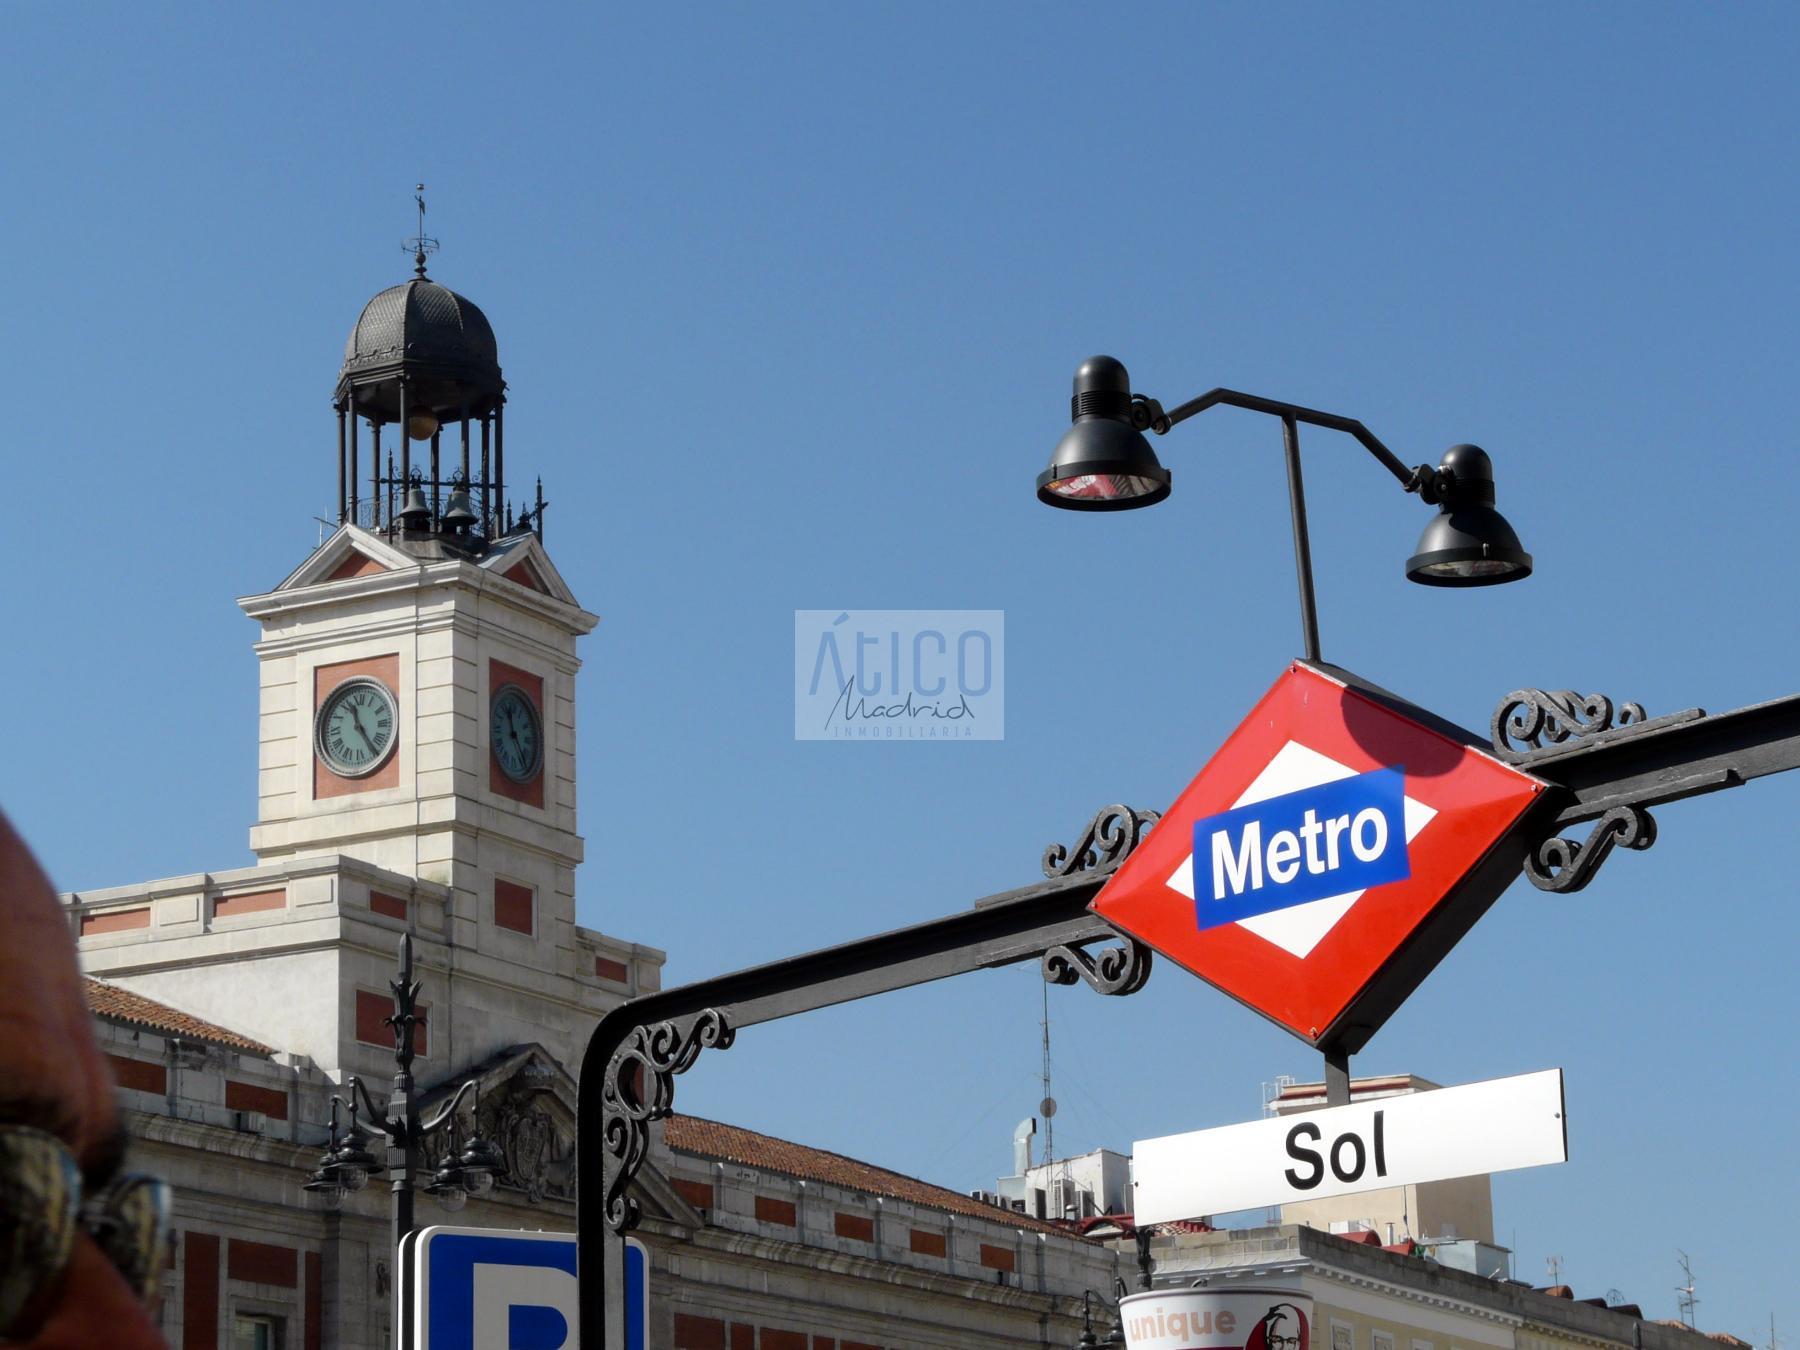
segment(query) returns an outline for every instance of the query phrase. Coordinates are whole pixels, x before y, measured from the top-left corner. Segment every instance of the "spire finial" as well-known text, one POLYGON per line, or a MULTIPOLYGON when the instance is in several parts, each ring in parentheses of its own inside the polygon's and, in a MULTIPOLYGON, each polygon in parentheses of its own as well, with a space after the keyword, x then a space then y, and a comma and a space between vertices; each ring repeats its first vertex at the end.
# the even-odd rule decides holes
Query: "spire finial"
POLYGON ((403 242, 403 248, 413 253, 416 273, 420 278, 426 277, 426 260, 428 255, 437 251, 440 246, 438 240, 424 234, 426 207, 424 196, 425 184, 417 183, 415 197, 418 213, 418 232, 414 237, 403 242))

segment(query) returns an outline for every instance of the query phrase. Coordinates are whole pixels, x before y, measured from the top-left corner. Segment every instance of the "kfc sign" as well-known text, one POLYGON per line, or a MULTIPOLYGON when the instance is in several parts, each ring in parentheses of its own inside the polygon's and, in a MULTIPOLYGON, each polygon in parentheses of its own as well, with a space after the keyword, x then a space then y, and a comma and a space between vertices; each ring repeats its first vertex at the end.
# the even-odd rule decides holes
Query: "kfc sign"
POLYGON ((1128 1350, 1312 1350, 1313 1300, 1297 1288, 1274 1285, 1254 1288, 1234 1287, 1174 1289, 1135 1294, 1120 1300, 1119 1313, 1128 1350))

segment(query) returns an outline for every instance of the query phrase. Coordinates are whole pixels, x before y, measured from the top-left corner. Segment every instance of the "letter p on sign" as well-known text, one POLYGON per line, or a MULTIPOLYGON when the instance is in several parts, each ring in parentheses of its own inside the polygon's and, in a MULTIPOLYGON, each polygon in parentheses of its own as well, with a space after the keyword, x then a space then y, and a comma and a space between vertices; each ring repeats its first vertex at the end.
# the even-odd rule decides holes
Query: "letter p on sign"
MULTIPOLYGON (((434 1227, 418 1234, 410 1258, 416 1272, 413 1310, 418 1350, 577 1350, 579 1317, 576 1238, 574 1234, 434 1227)), ((624 1350, 645 1350, 648 1297, 648 1253, 636 1239, 627 1239, 624 1350)))
POLYGON ((550 1267, 478 1264, 473 1265, 473 1334, 476 1347, 503 1347, 514 1350, 573 1350, 575 1328, 578 1324, 578 1283, 574 1272, 550 1267))

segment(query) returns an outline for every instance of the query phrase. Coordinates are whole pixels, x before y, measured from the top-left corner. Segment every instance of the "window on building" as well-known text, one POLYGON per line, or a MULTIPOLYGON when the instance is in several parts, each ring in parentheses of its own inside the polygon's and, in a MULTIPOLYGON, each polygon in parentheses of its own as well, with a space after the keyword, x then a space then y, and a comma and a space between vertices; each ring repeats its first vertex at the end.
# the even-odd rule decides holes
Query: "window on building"
POLYGON ((1352 1325, 1334 1320, 1331 1323, 1331 1342, 1332 1350, 1354 1350, 1354 1335, 1352 1325))
POLYGON ((1391 1333, 1374 1329, 1371 1333, 1371 1342, 1372 1350, 1395 1350, 1395 1340, 1391 1333))
POLYGON ((234 1318, 233 1329, 232 1350, 284 1350, 284 1319, 267 1314, 239 1314, 234 1318))

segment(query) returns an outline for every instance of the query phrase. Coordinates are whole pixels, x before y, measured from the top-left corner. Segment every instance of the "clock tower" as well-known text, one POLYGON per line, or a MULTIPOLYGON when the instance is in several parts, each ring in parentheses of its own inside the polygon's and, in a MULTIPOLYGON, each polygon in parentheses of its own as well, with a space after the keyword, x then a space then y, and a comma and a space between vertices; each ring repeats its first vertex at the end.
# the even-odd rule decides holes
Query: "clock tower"
POLYGON ((576 641, 598 622, 579 603, 544 551, 541 481, 534 503, 516 515, 505 503, 504 385, 493 327, 474 303, 424 276, 418 275, 371 298, 351 329, 337 386, 339 529, 275 589, 239 602, 262 625, 258 820, 251 832, 252 849, 264 864, 344 853, 449 889, 446 935, 455 947, 552 970, 574 919, 574 869, 583 852, 576 826, 576 641), (364 431, 370 448, 366 498, 358 469, 364 431))
POLYGON ((662 953, 575 924, 575 870, 584 852, 577 826, 577 641, 596 627, 545 551, 542 479, 522 509, 506 496, 505 392, 494 329, 476 304, 427 277, 421 251, 415 276, 371 298, 352 326, 336 386, 338 528, 278 586, 238 602, 259 625, 258 813, 249 835, 255 867, 75 897, 91 968, 204 1015, 230 1015, 263 1039, 307 1053, 323 1068, 379 1065, 380 1012, 398 930, 414 933, 427 1000, 437 999, 426 1056, 453 1069, 521 1044, 539 1044, 573 1066, 594 1020, 621 997, 658 987, 662 953))

